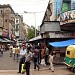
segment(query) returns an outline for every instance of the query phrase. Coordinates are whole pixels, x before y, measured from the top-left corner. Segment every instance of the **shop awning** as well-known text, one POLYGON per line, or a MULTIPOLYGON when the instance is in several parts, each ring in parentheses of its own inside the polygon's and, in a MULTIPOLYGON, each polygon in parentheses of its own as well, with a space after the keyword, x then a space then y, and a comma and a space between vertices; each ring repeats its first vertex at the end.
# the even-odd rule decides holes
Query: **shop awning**
POLYGON ((37 40, 42 39, 41 35, 38 36, 29 40, 29 42, 37 40))
POLYGON ((54 47, 65 47, 70 45, 75 44, 75 39, 71 39, 71 40, 62 41, 58 42, 50 42, 48 43, 54 47))
POLYGON ((7 41, 0 38, 0 42, 4 42, 2 43, 6 42, 7 42, 7 41))
POLYGON ((5 41, 11 43, 9 42, 13 42, 12 41, 6 38, 3 38, 5 41))

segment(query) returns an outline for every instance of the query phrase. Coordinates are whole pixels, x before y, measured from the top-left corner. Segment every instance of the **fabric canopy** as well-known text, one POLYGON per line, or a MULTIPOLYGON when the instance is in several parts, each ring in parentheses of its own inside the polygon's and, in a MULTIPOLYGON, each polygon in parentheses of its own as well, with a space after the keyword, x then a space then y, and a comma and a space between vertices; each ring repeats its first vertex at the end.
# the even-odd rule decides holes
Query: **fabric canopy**
POLYGON ((55 47, 65 47, 70 45, 75 44, 75 39, 71 39, 71 40, 62 41, 58 42, 54 42, 48 43, 51 45, 55 47))
POLYGON ((5 41, 11 43, 9 42, 13 42, 12 41, 6 38, 3 38, 5 41))
POLYGON ((33 38, 29 40, 30 41, 28 42, 33 41, 37 40, 42 39, 41 35, 38 36, 33 38))

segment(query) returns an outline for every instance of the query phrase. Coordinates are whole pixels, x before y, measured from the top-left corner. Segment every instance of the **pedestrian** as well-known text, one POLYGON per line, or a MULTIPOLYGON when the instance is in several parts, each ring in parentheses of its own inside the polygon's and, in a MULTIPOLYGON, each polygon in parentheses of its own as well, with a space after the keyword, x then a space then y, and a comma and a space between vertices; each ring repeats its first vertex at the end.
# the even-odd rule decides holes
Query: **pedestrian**
POLYGON ((51 69, 53 73, 54 71, 53 61, 54 55, 52 51, 51 54, 49 56, 49 64, 50 62, 49 69, 51 69))
POLYGON ((37 61, 40 59, 38 59, 39 55, 39 51, 38 46, 35 46, 34 52, 33 55, 33 60, 34 64, 34 68, 35 70, 37 66, 38 70, 40 69, 40 68, 37 61))
POLYGON ((13 58, 15 61, 15 46, 14 45, 12 50, 13 52, 13 58))
POLYGON ((30 75, 30 62, 32 59, 32 52, 30 52, 30 48, 27 48, 27 52, 25 54, 25 59, 26 71, 26 75, 30 75))
POLYGON ((16 59, 18 63, 19 56, 20 48, 17 46, 16 45, 15 51, 16 59))
POLYGON ((3 46, 3 44, 1 47, 1 55, 3 55, 3 49, 4 51, 3 46))
POLYGON ((48 62, 49 50, 46 45, 45 52, 45 64, 48 65, 48 62))
POLYGON ((20 51, 19 55, 20 55, 19 68, 19 72, 17 73, 21 73, 22 64, 24 64, 25 60, 25 55, 27 48, 26 49, 26 44, 22 44, 22 49, 20 51))
POLYGON ((13 54, 12 48, 13 50, 13 45, 11 44, 9 48, 10 52, 10 57, 12 57, 12 52, 13 54))

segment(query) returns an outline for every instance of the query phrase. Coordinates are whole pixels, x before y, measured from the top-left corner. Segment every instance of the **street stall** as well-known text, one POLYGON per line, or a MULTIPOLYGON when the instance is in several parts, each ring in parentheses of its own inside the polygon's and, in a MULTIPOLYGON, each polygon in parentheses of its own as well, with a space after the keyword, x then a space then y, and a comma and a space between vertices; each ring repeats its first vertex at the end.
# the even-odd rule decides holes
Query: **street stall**
POLYGON ((53 46, 52 47, 52 51, 55 51, 56 52, 56 56, 54 60, 54 63, 58 64, 60 64, 58 63, 63 64, 64 59, 66 50, 66 47, 70 45, 75 44, 75 39, 71 39, 69 40, 56 42, 49 42, 49 45, 53 46))

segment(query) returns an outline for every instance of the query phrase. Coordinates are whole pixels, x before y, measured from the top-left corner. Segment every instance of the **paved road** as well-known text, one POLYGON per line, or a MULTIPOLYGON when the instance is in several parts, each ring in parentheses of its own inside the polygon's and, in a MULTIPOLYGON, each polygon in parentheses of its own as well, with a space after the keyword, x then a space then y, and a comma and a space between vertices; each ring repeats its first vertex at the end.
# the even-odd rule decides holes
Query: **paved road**
MULTIPOLYGON (((14 58, 9 56, 9 51, 7 51, 3 53, 5 54, 1 57, 0 58, 0 75, 20 75, 22 74, 17 74, 18 70, 18 62, 15 60, 12 59, 14 58)), ((48 70, 48 66, 41 66, 41 68, 38 72, 38 70, 34 71, 36 70, 33 70, 33 63, 31 66, 31 72, 30 70, 31 75, 75 75, 75 74, 70 71, 65 67, 67 66, 59 65, 55 65, 55 71, 53 72, 50 71, 52 70, 48 70)), ((25 74, 24 73, 24 75, 25 75, 25 74)))
POLYGON ((15 59, 14 61, 12 56, 11 58, 10 55, 9 51, 8 51, 4 52, 4 53, 2 57, 0 57, 0 70, 17 70, 18 66, 18 61, 17 63, 15 59))

